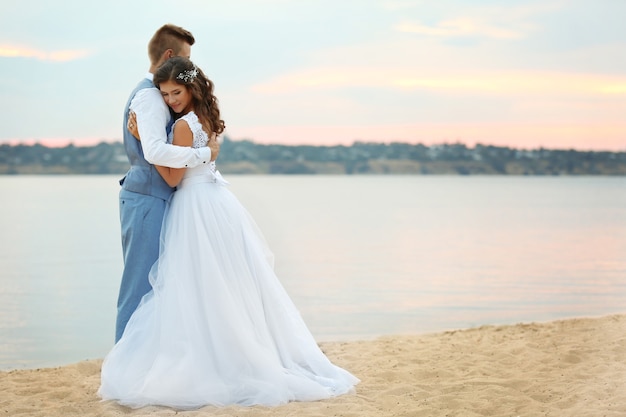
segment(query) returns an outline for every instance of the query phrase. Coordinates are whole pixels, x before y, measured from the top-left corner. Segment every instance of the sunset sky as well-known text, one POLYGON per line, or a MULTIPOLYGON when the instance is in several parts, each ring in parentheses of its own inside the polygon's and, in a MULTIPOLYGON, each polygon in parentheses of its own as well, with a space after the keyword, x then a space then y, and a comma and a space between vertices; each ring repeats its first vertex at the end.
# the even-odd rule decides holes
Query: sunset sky
POLYGON ((196 38, 191 58, 214 80, 229 138, 268 143, 334 145, 359 141, 424 143, 429 144, 461 142, 471 146, 477 143, 526 148, 566 148, 626 151, 626 1, 622 0, 241 0, 132 1, 36 0, 14 1, 0 0, 0 143, 37 142, 59 146, 121 140, 122 111, 129 93, 149 68, 146 45, 155 30, 166 22, 186 27, 196 38))

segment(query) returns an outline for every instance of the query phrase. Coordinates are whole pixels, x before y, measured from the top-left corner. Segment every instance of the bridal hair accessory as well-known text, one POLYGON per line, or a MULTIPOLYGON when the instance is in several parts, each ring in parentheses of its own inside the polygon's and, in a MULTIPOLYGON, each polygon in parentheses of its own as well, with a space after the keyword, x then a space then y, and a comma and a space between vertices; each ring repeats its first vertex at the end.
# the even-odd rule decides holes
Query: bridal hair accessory
POLYGON ((183 71, 177 75, 176 79, 182 80, 182 81, 186 83, 193 82, 197 76, 198 72, 197 67, 194 66, 194 68, 190 70, 187 70, 183 71))

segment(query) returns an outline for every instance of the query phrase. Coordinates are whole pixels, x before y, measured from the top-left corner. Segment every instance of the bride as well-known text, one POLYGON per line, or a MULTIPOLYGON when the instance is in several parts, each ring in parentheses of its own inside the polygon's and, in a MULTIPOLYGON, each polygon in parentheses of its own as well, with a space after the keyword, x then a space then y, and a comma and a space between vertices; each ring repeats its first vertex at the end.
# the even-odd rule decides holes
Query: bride
MULTIPOLYGON (((313 401, 352 392, 359 380, 347 371, 331 363, 319 348, 296 308, 274 273, 272 255, 252 218, 231 192, 213 163, 190 169, 156 168, 169 185, 177 187, 166 214, 161 235, 160 256, 150 274, 151 291, 143 299, 131 318, 122 337, 106 357, 102 365, 100 397, 134 408, 149 405, 160 405, 183 409, 196 408, 206 405, 277 405, 292 401, 313 401)), ((172 128, 174 145, 203 147, 224 129, 211 81, 187 58, 173 57, 157 70, 154 79, 166 102, 179 117, 172 128)))

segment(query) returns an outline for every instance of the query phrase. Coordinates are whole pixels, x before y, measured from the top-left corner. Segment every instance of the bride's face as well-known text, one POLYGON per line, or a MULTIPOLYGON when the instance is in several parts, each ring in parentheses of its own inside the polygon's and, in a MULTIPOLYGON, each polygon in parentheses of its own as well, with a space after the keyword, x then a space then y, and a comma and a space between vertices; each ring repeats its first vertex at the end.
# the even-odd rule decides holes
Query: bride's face
POLYGON ((192 96, 187 87, 170 80, 165 82, 161 83, 159 87, 163 98, 168 106, 170 106, 175 113, 180 114, 180 113, 185 114, 192 110, 192 96))

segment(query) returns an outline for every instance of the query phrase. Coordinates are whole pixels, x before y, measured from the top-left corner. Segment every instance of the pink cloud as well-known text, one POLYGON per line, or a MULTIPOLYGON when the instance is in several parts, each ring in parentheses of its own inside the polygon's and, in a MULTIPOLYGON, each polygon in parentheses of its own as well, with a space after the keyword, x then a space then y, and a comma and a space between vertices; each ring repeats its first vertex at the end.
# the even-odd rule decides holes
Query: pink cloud
POLYGON ((86 50, 66 50, 46 51, 38 49, 14 45, 0 45, 0 57, 17 58, 31 58, 44 61, 49 61, 64 62, 79 59, 90 54, 90 51, 86 50))
POLYGON ((477 72, 473 71, 461 72, 426 73, 410 69, 384 68, 337 68, 327 67, 299 71, 277 77, 264 83, 257 84, 251 89, 255 92, 276 94, 297 92, 314 89, 332 89, 360 87, 365 88, 377 87, 406 90, 416 90, 420 89, 443 92, 450 94, 463 94, 470 93, 504 95, 525 95, 534 94, 543 96, 556 95, 591 95, 595 96, 618 95, 626 95, 626 77, 577 73, 537 71, 533 72, 510 71, 496 72, 477 72))

